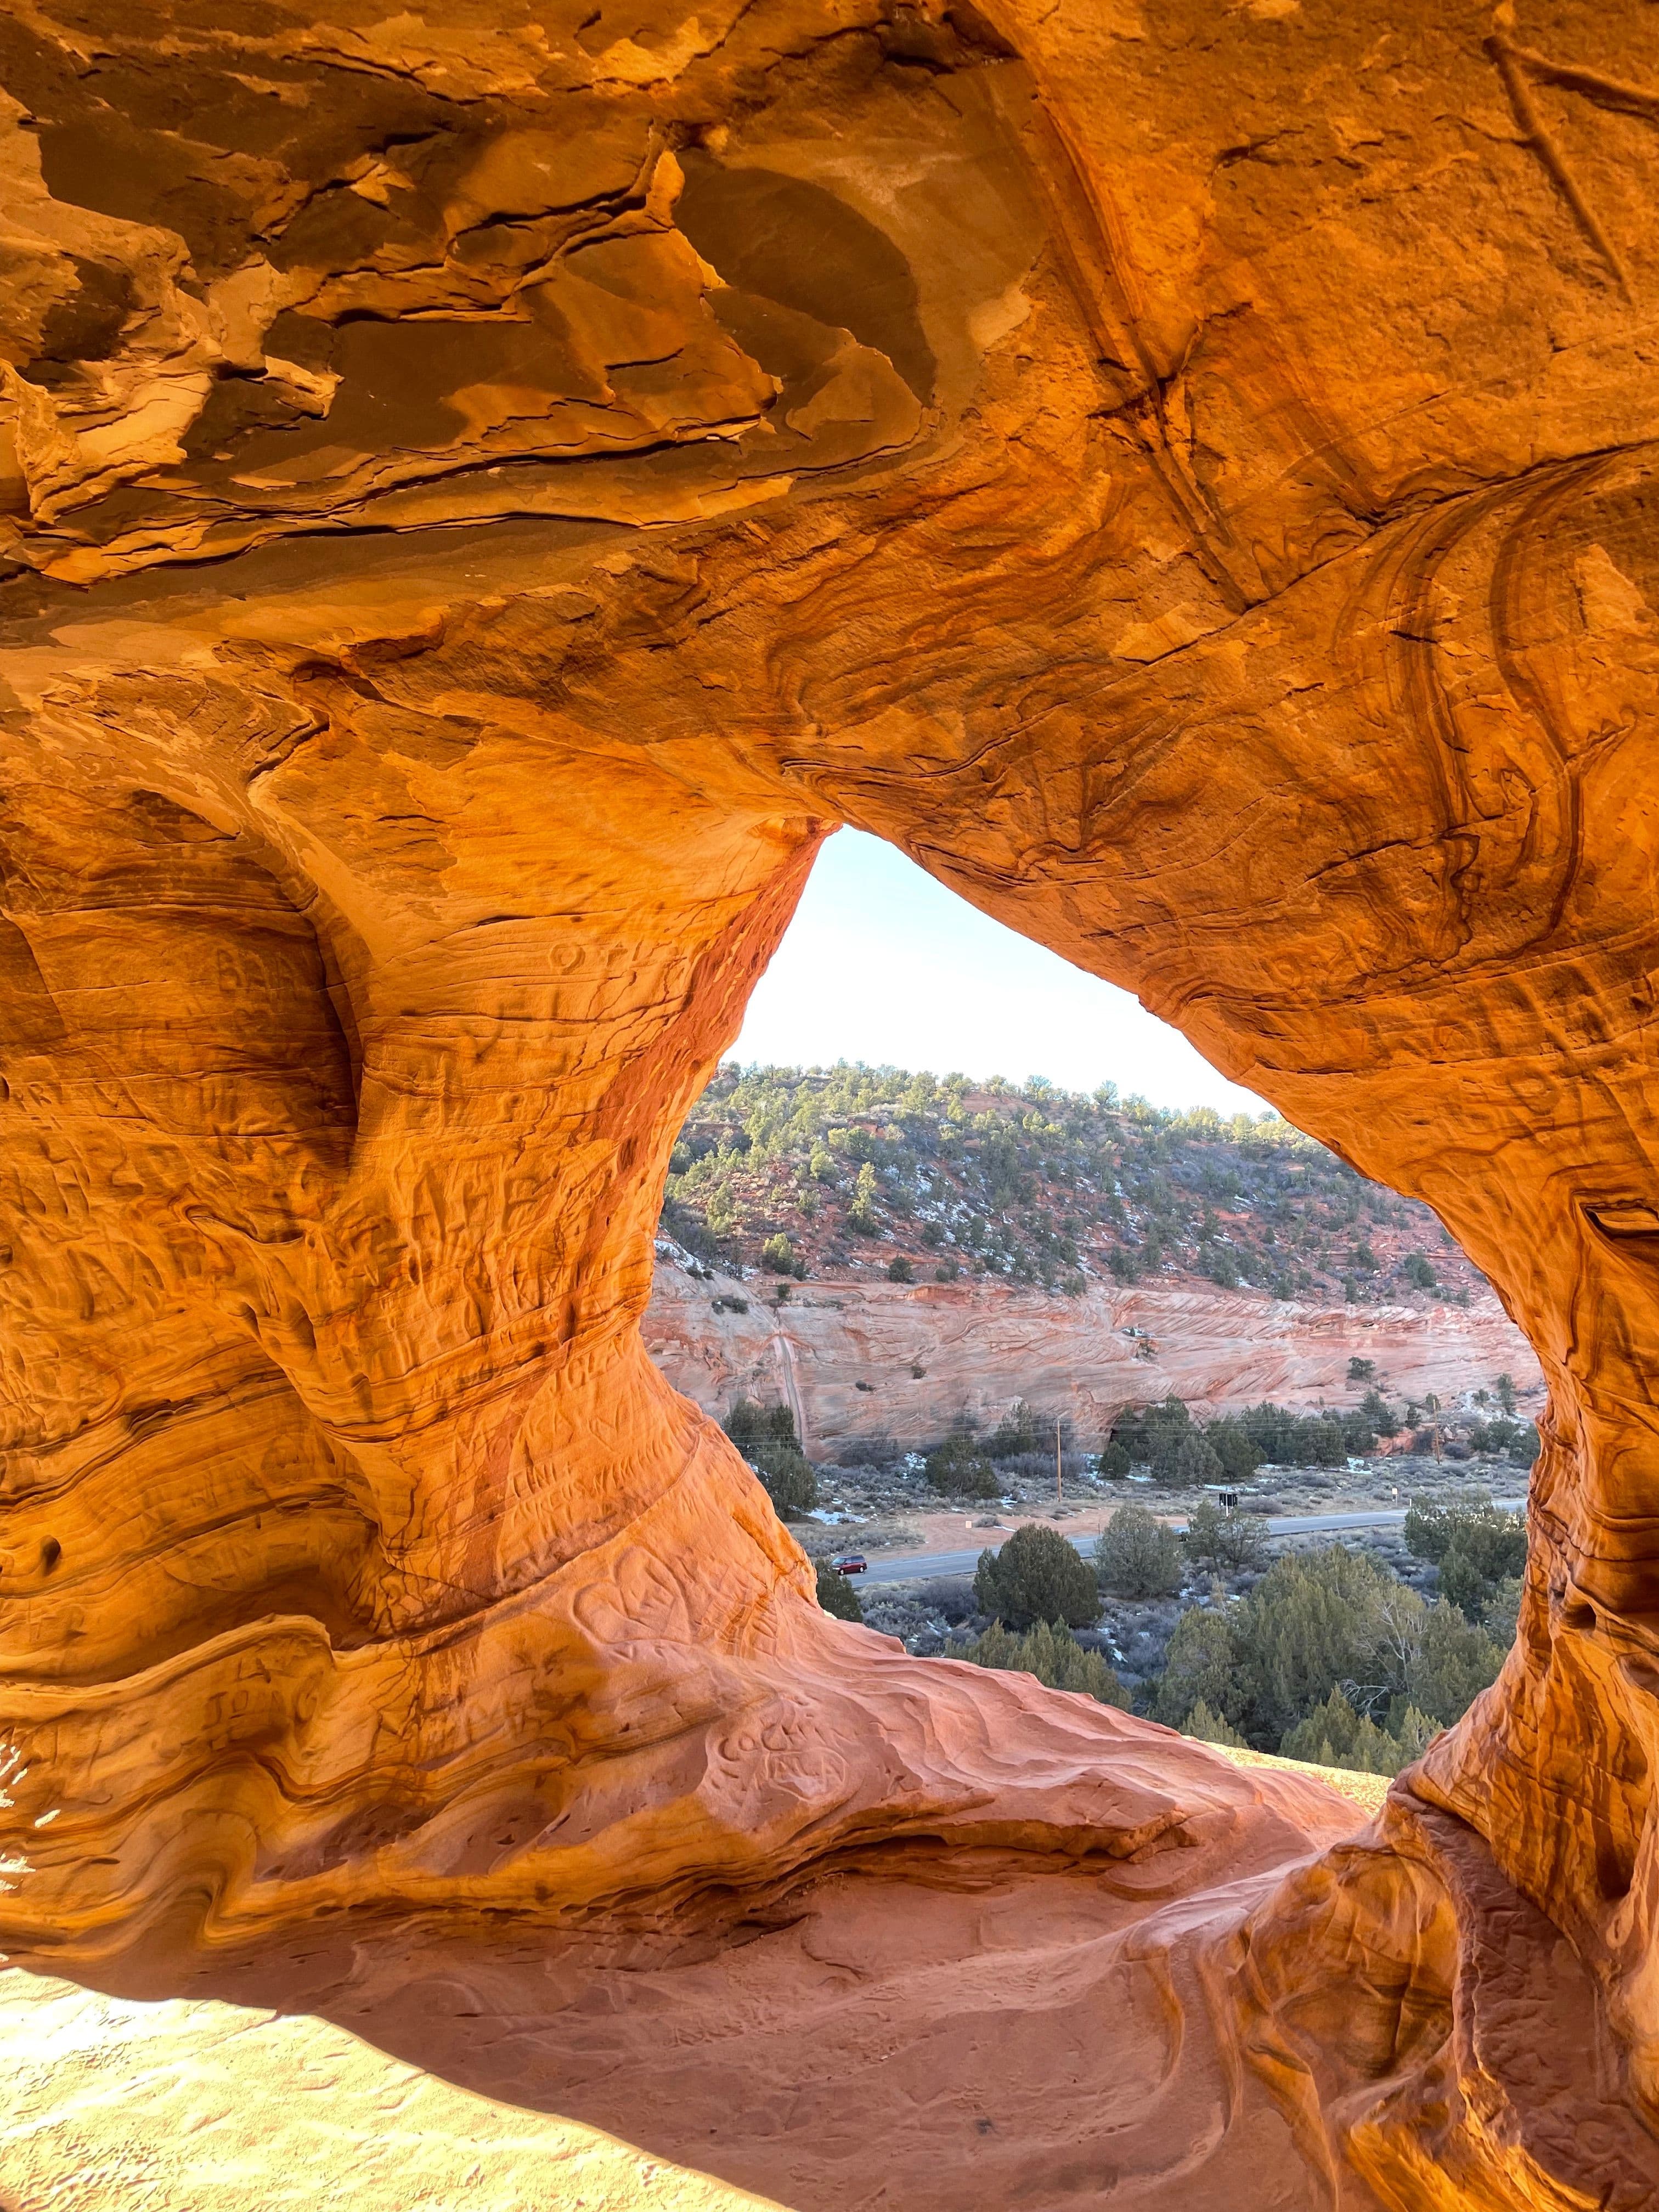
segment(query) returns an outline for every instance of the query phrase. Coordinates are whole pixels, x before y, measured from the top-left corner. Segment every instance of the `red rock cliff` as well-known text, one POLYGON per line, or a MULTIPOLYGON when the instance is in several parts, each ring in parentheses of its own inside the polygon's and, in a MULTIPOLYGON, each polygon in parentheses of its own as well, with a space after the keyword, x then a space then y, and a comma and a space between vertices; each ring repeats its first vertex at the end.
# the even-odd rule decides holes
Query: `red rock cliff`
POLYGON ((718 1277, 708 1282, 660 1254, 641 1332, 655 1362, 676 1387, 719 1419, 744 1395, 789 1403, 809 1451, 830 1459, 843 1440, 882 1436, 906 1446, 930 1447, 963 1413, 990 1428, 1018 1401, 1071 1416, 1079 1448, 1094 1449, 1124 1407, 1176 1395, 1219 1413, 1270 1400, 1291 1405, 1353 1402, 1348 1360, 1369 1358, 1396 1398, 1439 1394, 1449 1405, 1482 1378, 1511 1370, 1531 1411, 1540 1384, 1529 1346, 1492 1298, 1471 1308, 1322 1307, 1183 1286, 1091 1287, 1076 1298, 985 1283, 920 1284, 819 1277, 781 1305, 718 1277))

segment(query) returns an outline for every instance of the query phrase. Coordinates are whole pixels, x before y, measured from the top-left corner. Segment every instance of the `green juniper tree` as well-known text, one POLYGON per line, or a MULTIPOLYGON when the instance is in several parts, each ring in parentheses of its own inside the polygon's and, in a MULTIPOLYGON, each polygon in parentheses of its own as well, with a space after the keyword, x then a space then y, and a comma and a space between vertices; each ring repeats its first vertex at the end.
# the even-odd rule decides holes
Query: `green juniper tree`
POLYGON ((1182 1586, 1182 1550, 1180 1538, 1145 1507, 1129 1504, 1116 1510, 1097 1540, 1095 1567, 1102 1589, 1126 1600, 1171 1595, 1182 1586))
POLYGON ((1207 1704, 1200 1698, 1192 1708, 1182 1729, 1182 1733, 1194 1739, 1240 1749, 1246 1748, 1243 1737, 1218 1714, 1212 1712, 1207 1704))
POLYGON ((1015 1629, 1027 1629, 1039 1621, 1062 1621, 1073 1627, 1091 1626, 1100 1616, 1100 1596, 1095 1574, 1073 1546, 1054 1530, 1031 1522, 1017 1528, 999 1550, 981 1553, 975 1579, 975 1601, 981 1611, 1015 1629))
POLYGON ((822 1610, 836 1617, 855 1622, 862 1622, 864 1619, 862 1607, 857 1593, 848 1578, 823 1563, 817 1563, 816 1569, 817 1601, 822 1610))
POLYGON ((1188 1559, 1197 1565, 1235 1571, 1264 1566, 1267 1559, 1267 1539, 1259 1522, 1249 1516, 1224 1514, 1212 1498, 1205 1498, 1191 1513, 1181 1543, 1188 1559))
POLYGON ((1152 1717, 1169 1726, 1183 1729, 1200 1705, 1235 1728, 1245 1720, 1250 1705, 1242 1666, 1238 1632, 1224 1600, 1213 1599, 1210 1606, 1189 1607, 1178 1620, 1152 1701, 1152 1717))
POLYGON ((1504 1650, 1490 1635, 1443 1601, 1431 1606, 1365 1555, 1332 1547, 1322 1552, 1280 1558, 1243 1602, 1228 1603, 1217 1586, 1207 1606, 1190 1607, 1177 1622, 1163 1674, 1152 1694, 1152 1717, 1179 1728, 1200 1700, 1260 1749, 1275 1750, 1339 1689, 1353 1713, 1403 1744, 1407 1741, 1405 1717, 1413 1711, 1437 1726, 1449 1725, 1497 1676, 1504 1650))
POLYGON ((1468 1617, 1476 1618, 1504 1583, 1523 1574, 1527 1554, 1527 1531, 1524 1514, 1501 1511, 1483 1497, 1464 1505, 1448 1507, 1420 1497, 1413 1498, 1407 1515, 1405 1534, 1407 1547, 1418 1557, 1438 1567, 1442 1594, 1468 1617))
POLYGON ((947 1438, 926 1456, 924 1475, 931 1488, 945 1494, 977 1499, 988 1499, 1000 1496, 1001 1486, 990 1461, 968 1436, 954 1436, 947 1438))
POLYGON ((1047 1687, 1089 1694, 1101 1703, 1127 1710, 1130 1699, 1116 1674, 1099 1653, 1081 1650, 1064 1620, 1058 1619, 1052 1623, 1039 1621, 1025 1635, 1014 1634, 997 1620, 978 1638, 965 1646, 953 1647, 945 1656, 967 1659, 980 1666, 1031 1674, 1047 1687))
POLYGON ((816 1508, 818 1495, 813 1470, 799 1446, 792 1410, 784 1403, 764 1408, 743 1397, 733 1404, 725 1425, 728 1435, 759 1476, 781 1518, 797 1518, 816 1508))

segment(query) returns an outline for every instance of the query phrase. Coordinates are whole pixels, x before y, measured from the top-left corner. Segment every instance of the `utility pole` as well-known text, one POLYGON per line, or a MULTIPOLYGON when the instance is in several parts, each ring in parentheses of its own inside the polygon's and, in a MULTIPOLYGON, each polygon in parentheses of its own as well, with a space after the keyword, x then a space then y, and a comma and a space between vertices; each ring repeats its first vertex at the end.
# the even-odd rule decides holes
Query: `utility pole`
POLYGON ((1063 1504, 1063 1482, 1061 1446, 1061 1423, 1057 1419, 1055 1428, 1056 1498, 1058 1506, 1063 1504))

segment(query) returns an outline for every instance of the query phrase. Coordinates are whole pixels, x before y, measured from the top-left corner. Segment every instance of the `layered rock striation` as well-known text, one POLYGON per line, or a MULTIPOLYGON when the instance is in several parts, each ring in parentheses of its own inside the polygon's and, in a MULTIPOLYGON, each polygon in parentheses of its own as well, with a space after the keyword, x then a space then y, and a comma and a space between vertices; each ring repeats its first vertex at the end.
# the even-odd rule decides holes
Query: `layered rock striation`
POLYGON ((1352 1358, 1371 1360, 1385 1390, 1401 1399, 1436 1394, 1449 1406, 1482 1378, 1512 1370, 1528 1412, 1542 1390, 1528 1346, 1494 1300, 1474 1308, 1322 1307, 1309 1302, 1275 1303, 1211 1288, 1094 1286, 1075 1297, 985 1283, 915 1284, 821 1276, 781 1302, 758 1295, 764 1284, 690 1271, 661 1252, 641 1331, 655 1363, 678 1389, 719 1420, 741 1396, 788 1405, 808 1451, 830 1459, 843 1443, 883 1437, 905 1448, 932 1448, 963 1416, 992 1430, 1018 1401, 1067 1419, 1079 1449, 1095 1449, 1124 1407, 1175 1395, 1218 1414, 1268 1400, 1294 1405, 1352 1403, 1358 1389, 1346 1372, 1352 1358))
POLYGON ((1173 2204, 1209 2159, 1260 2203, 1638 2204, 1659 2163, 1659 1573, 1652 1050, 1659 626, 1646 174, 1659 118, 1659 64, 1637 1, 1395 10, 1328 4, 898 8, 859 0, 548 14, 450 0, 422 15, 49 5, 0 9, 6 721, 0 751, 4 1479, 0 1692, 27 1861, 1 1903, 6 1943, 88 1960, 161 1934, 210 1952, 349 1911, 718 1926, 863 1852, 927 1890, 981 1864, 1133 1868, 1165 1900, 1130 1942, 1142 1974, 1182 1976, 1224 2082, 1188 2162, 1140 2191, 1173 2204), (985 909, 1139 993, 1224 1067, 1370 1174, 1428 1200, 1501 1292, 1550 1383, 1522 1632, 1504 1675, 1358 1840, 1317 1785, 1237 1771, 1122 1717, 905 1657, 816 1612, 805 1564, 729 1445, 653 1369, 639 1337, 667 1154, 836 821, 886 836, 985 909), (1276 2118, 1226 2148, 1245 2082, 1276 2118))

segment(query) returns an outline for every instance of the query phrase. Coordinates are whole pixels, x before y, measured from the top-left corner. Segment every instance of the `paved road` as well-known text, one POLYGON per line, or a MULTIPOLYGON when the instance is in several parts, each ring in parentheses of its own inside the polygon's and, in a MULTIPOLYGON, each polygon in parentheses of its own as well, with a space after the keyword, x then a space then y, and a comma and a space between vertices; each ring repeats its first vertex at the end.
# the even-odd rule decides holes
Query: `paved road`
MULTIPOLYGON (((973 1573, 982 1549, 1000 1549, 1008 1530, 986 1530, 981 1541, 970 1549, 883 1559, 872 1556, 866 1572, 851 1579, 860 1588, 973 1573)), ((1403 1526, 1405 1509, 1366 1509, 1356 1511, 1297 1516, 1267 1516, 1261 1523, 1270 1536, 1340 1533, 1346 1530, 1403 1526)), ((1084 1534, 1070 1539, 1085 1557, 1093 1557, 1098 1539, 1093 1534, 1084 1534)), ((1516 1510, 1525 1503, 1521 1499, 1494 1500, 1502 1510, 1516 1510)), ((1173 1521, 1171 1527, 1184 1529, 1185 1522, 1173 1521)), ((857 1548, 850 1540, 846 1548, 857 1548)))

